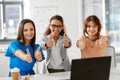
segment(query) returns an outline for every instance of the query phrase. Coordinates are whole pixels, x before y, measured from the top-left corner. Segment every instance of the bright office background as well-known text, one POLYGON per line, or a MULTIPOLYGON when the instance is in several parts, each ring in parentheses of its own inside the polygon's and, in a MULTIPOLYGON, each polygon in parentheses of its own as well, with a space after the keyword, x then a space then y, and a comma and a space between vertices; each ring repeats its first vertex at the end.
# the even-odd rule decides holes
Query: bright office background
POLYGON ((120 54, 120 8, 120 0, 0 0, 0 53, 4 53, 8 45, 9 41, 10 41, 16 38, 17 31, 19 22, 24 18, 28 18, 32 19, 35 23, 36 24, 37 36, 37 43, 38 43, 42 35, 48 24, 50 17, 56 14, 61 14, 59 15, 63 16, 65 25, 67 29, 67 32, 72 41, 72 47, 69 49, 68 50, 69 57, 72 58, 80 57, 80 52, 78 48, 76 46, 76 41, 82 34, 83 23, 87 16, 88 17, 90 15, 96 15, 100 18, 102 25, 102 32, 101 34, 108 36, 108 37, 110 41, 110 45, 114 46, 115 48, 117 62, 118 61, 120 60, 119 56, 120 54))
POLYGON ((48 24, 50 17, 56 14, 63 16, 65 25, 67 29, 68 36, 71 38, 72 42, 72 46, 68 50, 69 57, 70 59, 75 58, 80 58, 80 51, 76 46, 76 41, 82 34, 83 23, 87 16, 88 17, 90 15, 96 15, 100 18, 102 25, 102 32, 101 34, 108 36, 108 37, 110 41, 110 45, 114 46, 115 47, 116 57, 117 62, 120 62, 120 8, 120 0, 0 0, 0 61, 2 61, 0 64, 1 68, 0 69, 0 76, 7 76, 9 64, 8 61, 9 61, 7 57, 4 56, 4 54, 9 42, 14 39, 16 38, 17 31, 19 22, 24 18, 29 18, 33 20, 35 22, 37 34, 37 43, 38 43, 44 32, 48 24), (2 71, 5 70, 4 72, 2 71))
MULTIPOLYGON (((16 37, 18 25, 19 21, 23 18, 30 18, 34 20, 36 24, 37 28, 37 36, 38 34, 37 40, 37 42, 43 33, 48 23, 49 18, 53 15, 55 14, 59 14, 63 16, 65 21, 65 24, 68 30, 68 32, 72 39, 75 35, 72 34, 72 32, 74 33, 75 31, 76 35, 76 39, 81 36, 82 30, 83 21, 84 21, 86 17, 92 14, 94 14, 98 16, 101 20, 102 26, 103 26, 102 30, 102 34, 107 35, 110 41, 110 45, 114 46, 116 51, 116 55, 119 54, 120 54, 120 32, 120 9, 119 11, 120 5, 120 0, 56 0, 58 1, 54 0, 0 0, 0 40, 4 40, 15 39, 16 37)), ((75 40, 75 39, 73 39, 71 40, 75 40)))

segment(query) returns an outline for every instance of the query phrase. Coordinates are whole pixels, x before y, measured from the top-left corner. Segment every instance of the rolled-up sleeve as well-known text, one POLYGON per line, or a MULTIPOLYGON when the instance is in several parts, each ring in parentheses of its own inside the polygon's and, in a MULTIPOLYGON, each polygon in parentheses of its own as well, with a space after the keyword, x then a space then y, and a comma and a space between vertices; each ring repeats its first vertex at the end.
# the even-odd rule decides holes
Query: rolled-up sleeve
POLYGON ((14 55, 14 54, 18 49, 19 51, 19 45, 16 41, 12 41, 9 45, 6 51, 5 56, 10 56, 14 55))

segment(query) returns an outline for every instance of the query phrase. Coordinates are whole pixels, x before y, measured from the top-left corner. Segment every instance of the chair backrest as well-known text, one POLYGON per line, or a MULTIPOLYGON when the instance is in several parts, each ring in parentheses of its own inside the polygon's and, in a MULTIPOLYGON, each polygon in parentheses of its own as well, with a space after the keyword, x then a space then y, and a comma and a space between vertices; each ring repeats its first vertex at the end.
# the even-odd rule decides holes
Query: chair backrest
POLYGON ((111 62, 111 68, 115 68, 116 66, 116 65, 115 52, 115 48, 112 46, 107 46, 106 51, 106 56, 111 56, 112 57, 111 62))

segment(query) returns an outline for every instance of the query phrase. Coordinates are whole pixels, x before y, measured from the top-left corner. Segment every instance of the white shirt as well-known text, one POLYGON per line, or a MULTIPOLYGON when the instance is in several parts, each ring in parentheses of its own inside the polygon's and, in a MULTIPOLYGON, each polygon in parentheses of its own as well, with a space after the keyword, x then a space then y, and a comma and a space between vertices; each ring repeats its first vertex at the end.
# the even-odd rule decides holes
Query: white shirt
POLYGON ((51 55, 50 62, 48 66, 48 68, 57 69, 64 69, 63 65, 62 61, 63 63, 62 59, 61 54, 60 50, 61 51, 60 49, 62 49, 58 47, 60 47, 59 44, 59 39, 58 41, 55 46, 55 42, 54 45, 51 49, 51 55))

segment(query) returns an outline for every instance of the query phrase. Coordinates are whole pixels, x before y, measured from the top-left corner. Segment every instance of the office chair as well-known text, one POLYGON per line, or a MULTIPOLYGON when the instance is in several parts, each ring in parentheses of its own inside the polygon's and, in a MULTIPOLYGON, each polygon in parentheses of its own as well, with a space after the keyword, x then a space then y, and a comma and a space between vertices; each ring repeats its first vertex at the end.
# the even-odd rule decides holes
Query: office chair
POLYGON ((111 67, 113 70, 116 66, 116 65, 115 52, 115 48, 112 46, 107 46, 106 51, 105 49, 106 53, 106 56, 111 56, 112 57, 111 62, 111 67))

